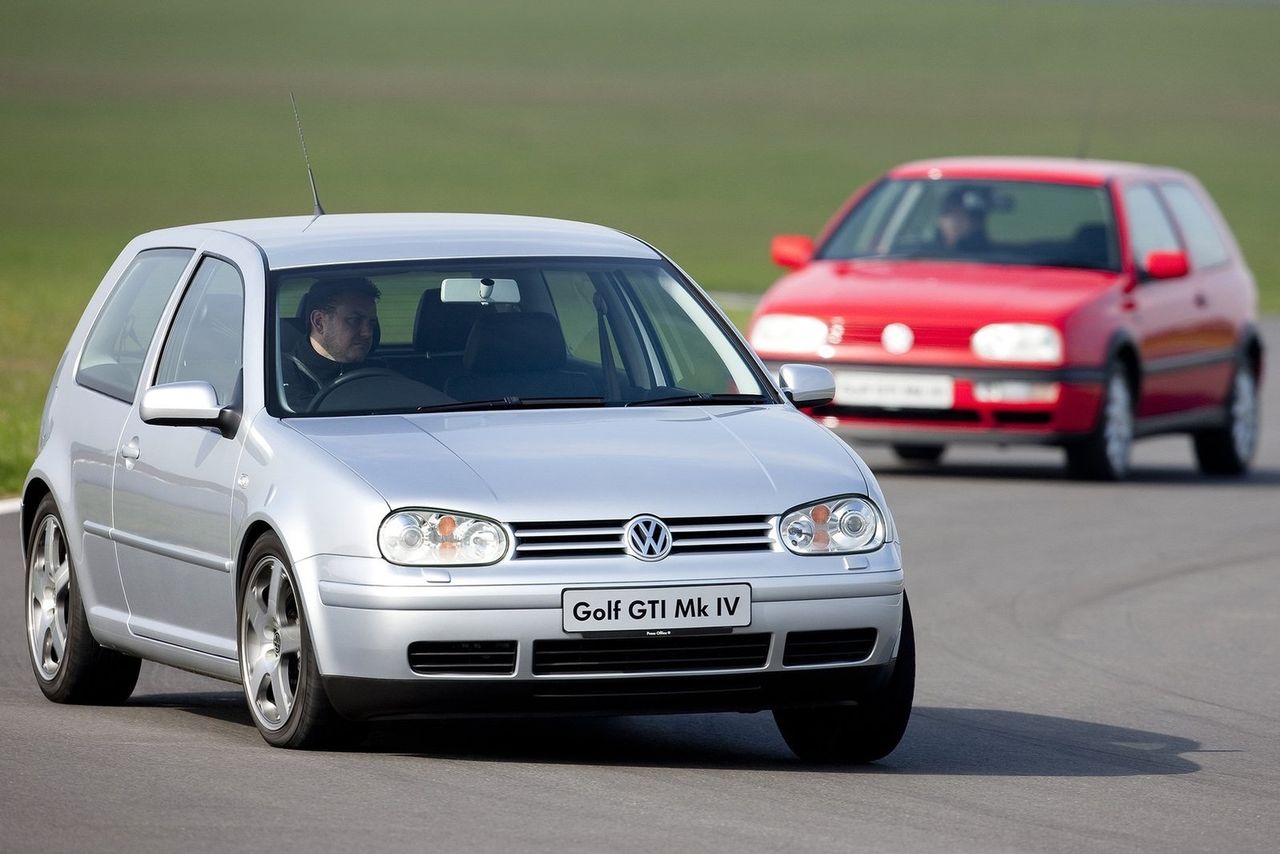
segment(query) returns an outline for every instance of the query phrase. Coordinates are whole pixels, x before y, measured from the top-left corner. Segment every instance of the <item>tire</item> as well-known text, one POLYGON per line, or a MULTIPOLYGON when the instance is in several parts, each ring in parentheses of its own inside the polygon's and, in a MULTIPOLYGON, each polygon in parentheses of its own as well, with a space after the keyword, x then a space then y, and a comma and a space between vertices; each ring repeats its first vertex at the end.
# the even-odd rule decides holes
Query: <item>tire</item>
POLYGON ((238 599, 237 618, 238 653, 242 684, 252 719, 265 741, 275 747, 305 749, 327 746, 343 740, 350 732, 329 702, 320 677, 294 573, 280 540, 269 532, 258 539, 249 553, 238 599))
POLYGON ((894 453, 904 462, 925 465, 936 465, 941 459, 946 449, 946 445, 936 444, 896 444, 892 446, 894 453))
POLYGON ((1104 386, 1104 394, 1095 429, 1088 438, 1066 447, 1067 468, 1071 475, 1079 479, 1103 481, 1120 481, 1129 474, 1131 450, 1134 438, 1134 391, 1122 365, 1113 362, 1108 369, 1104 386))
POLYGON ((26 628, 28 653, 39 686, 48 699, 57 703, 115 705, 126 701, 137 684, 141 660, 106 648, 95 642, 89 627, 71 554, 67 547, 65 528, 52 496, 45 496, 37 506, 26 550, 26 628))
POLYGON ((1247 473, 1257 446, 1259 412, 1256 375, 1248 361, 1241 361, 1237 366, 1225 405, 1227 423, 1222 427, 1193 434, 1194 449, 1200 471, 1205 474, 1237 476, 1247 473))
POLYGON ((913 625, 909 604, 904 594, 902 626, 898 652, 890 677, 876 694, 861 700, 854 706, 839 706, 774 709, 773 716, 783 739, 799 759, 812 763, 870 763, 885 757, 897 747, 904 733, 910 716, 914 693, 916 661, 913 625))

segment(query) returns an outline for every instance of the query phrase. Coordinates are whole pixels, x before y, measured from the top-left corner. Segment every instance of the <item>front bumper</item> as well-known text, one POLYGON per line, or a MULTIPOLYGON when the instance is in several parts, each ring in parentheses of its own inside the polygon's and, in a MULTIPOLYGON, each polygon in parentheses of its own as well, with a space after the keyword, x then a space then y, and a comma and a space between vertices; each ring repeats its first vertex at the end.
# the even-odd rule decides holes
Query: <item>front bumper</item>
MULTIPOLYGON (((878 684, 895 658, 902 617, 903 579, 899 546, 892 542, 873 556, 800 558, 782 554, 670 557, 661 572, 634 560, 602 560, 591 584, 552 582, 545 577, 555 573, 556 561, 538 561, 527 582, 494 584, 408 583, 404 571, 373 559, 324 555, 296 562, 312 646, 331 701, 341 713, 354 719, 463 713, 610 712, 753 710, 791 703, 833 702, 855 699, 878 684), (703 663, 675 670, 668 661, 656 669, 547 675, 535 665, 535 643, 588 637, 563 631, 561 603, 564 588, 615 588, 718 583, 752 585, 751 624, 724 634, 766 636, 767 652, 752 666, 710 669, 703 663), (409 645, 421 642, 514 641, 513 664, 509 673, 416 673, 409 663, 409 645), (874 644, 860 660, 799 665, 783 663, 789 632, 874 630, 874 644), (357 584, 352 579, 384 580, 397 575, 399 584, 357 584), (782 566, 812 568, 810 574, 777 574, 782 566), (736 566, 740 574, 725 575, 725 567, 736 566)), ((582 575, 584 561, 576 561, 572 575, 582 575)))
MULTIPOLYGON (((1010 369, 991 367, 833 363, 820 363, 838 375, 841 370, 910 374, 947 375, 954 380, 954 402, 948 409, 925 409, 846 406, 836 402, 806 410, 815 419, 849 437, 867 442, 936 444, 959 442, 1002 444, 1066 444, 1087 437, 1095 425, 1103 395, 1104 371, 1086 368, 1042 369, 1010 369), (1059 393, 1053 402, 996 402, 980 399, 976 392, 979 384, 1003 382, 1056 384, 1059 393)), ((766 363, 775 372, 783 362, 766 363)))

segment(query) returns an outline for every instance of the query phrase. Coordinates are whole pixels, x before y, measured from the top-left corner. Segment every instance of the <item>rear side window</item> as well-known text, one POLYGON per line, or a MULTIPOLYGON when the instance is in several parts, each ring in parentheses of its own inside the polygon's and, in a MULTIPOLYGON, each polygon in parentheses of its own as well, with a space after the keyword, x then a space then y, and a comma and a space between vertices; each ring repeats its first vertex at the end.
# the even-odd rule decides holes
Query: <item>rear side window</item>
POLYGON ((160 357, 157 375, 157 384, 187 381, 206 381, 214 387, 220 406, 235 402, 237 385, 241 378, 244 290, 240 273, 234 266, 215 258, 204 258, 201 263, 178 309, 160 357))
POLYGON ((1152 251, 1176 251, 1181 249, 1177 236, 1153 188, 1147 184, 1132 185, 1125 190, 1125 201, 1134 259, 1138 267, 1144 271, 1147 257, 1152 251))
POLYGON ((1186 185, 1178 183, 1161 184, 1161 189, 1171 209, 1186 242, 1193 266, 1200 268, 1212 267, 1226 262, 1229 256, 1213 219, 1201 201, 1186 185))
POLYGON ((162 313, 183 271, 195 252, 189 249, 156 249, 141 252, 127 268, 104 305, 87 339, 77 370, 76 379, 79 384, 127 402, 133 401, 147 351, 156 331, 162 313))

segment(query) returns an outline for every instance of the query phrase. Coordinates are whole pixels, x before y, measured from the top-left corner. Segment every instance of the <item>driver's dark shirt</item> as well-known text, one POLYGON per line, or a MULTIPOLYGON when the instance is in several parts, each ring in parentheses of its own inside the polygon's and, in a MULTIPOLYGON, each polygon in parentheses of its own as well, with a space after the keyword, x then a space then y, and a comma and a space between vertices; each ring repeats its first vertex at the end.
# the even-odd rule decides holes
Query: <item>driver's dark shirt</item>
POLYGON ((299 342, 291 351, 283 355, 281 369, 285 396, 290 408, 297 412, 305 412, 316 394, 345 373, 368 366, 366 361, 345 363, 338 362, 328 359, 315 350, 308 337, 299 342))

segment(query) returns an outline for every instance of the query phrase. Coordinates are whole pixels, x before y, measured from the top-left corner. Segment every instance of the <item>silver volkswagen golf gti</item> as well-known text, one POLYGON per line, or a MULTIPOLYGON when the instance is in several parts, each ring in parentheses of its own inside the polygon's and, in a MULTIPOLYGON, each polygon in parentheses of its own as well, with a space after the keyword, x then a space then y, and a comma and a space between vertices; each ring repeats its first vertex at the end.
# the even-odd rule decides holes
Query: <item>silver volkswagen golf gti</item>
POLYGON ((641 240, 598 226, 523 216, 331 215, 218 223, 156 231, 133 239, 111 267, 75 330, 53 379, 23 500, 28 647, 39 686, 56 702, 119 703, 131 695, 143 658, 239 683, 264 740, 283 748, 321 745, 365 720, 472 714, 771 711, 789 747, 807 761, 872 761, 894 750, 910 716, 916 657, 897 532, 875 479, 851 448, 795 408, 829 400, 833 381, 822 367, 784 366, 778 386, 705 294, 665 256, 641 240))

